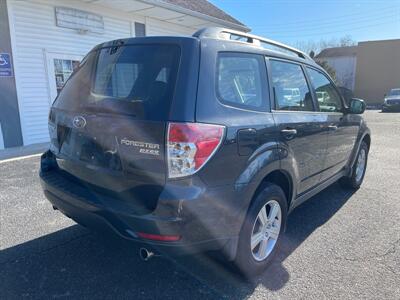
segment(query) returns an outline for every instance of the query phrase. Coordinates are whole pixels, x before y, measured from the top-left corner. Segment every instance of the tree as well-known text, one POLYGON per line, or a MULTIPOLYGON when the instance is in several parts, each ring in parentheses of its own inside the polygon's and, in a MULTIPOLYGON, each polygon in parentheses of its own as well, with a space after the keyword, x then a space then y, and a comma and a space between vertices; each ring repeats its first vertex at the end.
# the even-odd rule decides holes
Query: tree
POLYGON ((329 65, 326 61, 316 60, 315 60, 317 64, 321 66, 330 76, 335 83, 337 82, 336 73, 335 69, 334 69, 330 66, 329 65))
POLYGON ((335 47, 340 47, 353 46, 357 44, 356 41, 354 41, 350 35, 346 35, 338 39, 334 38, 330 39, 331 40, 322 39, 318 41, 313 40, 303 41, 298 41, 294 43, 294 47, 301 50, 306 53, 310 53, 312 50, 314 53, 318 53, 322 51, 323 49, 335 47))
POLYGON ((316 53, 320 53, 323 49, 337 47, 342 47, 353 46, 357 44, 350 35, 346 35, 338 39, 334 38, 327 40, 322 39, 319 41, 310 40, 306 41, 298 41, 295 43, 295 47, 301 50, 306 53, 309 53, 310 57, 316 61, 316 63, 320 65, 332 78, 336 83, 337 81, 336 72, 334 68, 333 68, 325 61, 315 58, 316 53))

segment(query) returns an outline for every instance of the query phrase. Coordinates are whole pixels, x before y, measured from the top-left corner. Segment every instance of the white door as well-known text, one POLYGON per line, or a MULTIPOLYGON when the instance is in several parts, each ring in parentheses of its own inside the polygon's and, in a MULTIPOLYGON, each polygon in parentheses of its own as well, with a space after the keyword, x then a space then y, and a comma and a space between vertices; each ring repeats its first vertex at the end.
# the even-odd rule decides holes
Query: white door
POLYGON ((77 68, 80 62, 83 58, 83 55, 64 54, 47 52, 46 54, 47 66, 48 80, 49 88, 50 106, 54 100, 61 90, 65 83, 73 72, 73 70, 77 68))

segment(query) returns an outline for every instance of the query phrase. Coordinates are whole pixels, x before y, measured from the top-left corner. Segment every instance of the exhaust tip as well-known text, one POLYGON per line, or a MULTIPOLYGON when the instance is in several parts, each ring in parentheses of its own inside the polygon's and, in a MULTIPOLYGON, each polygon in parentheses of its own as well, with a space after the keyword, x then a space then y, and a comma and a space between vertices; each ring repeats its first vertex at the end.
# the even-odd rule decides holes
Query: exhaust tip
POLYGON ((147 261, 151 259, 154 255, 154 253, 145 248, 140 248, 139 253, 140 258, 144 261, 147 261))

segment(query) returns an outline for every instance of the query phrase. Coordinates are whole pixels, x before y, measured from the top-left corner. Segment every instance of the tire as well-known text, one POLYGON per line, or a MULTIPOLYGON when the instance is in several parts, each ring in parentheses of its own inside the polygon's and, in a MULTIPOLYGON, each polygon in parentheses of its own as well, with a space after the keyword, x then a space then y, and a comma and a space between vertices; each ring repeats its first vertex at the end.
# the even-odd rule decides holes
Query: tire
POLYGON ((285 227, 287 215, 287 200, 285 194, 281 188, 275 184, 267 183, 263 189, 256 195, 248 211, 239 236, 239 240, 237 252, 234 264, 240 273, 246 277, 250 278, 261 273, 268 267, 279 248, 283 231, 285 227), (265 210, 267 221, 263 227, 259 216, 262 208, 265 210), (279 208, 277 215, 272 224, 268 219, 271 215, 273 209, 275 211, 279 208), (251 243, 252 235, 255 242, 257 237, 264 237, 258 244, 254 243, 255 247, 251 250, 251 243), (265 258, 263 254, 267 254, 265 258), (280 224, 278 230, 278 223, 280 224), (261 250, 266 250, 265 252, 261 250))
POLYGON ((352 169, 350 176, 347 176, 340 179, 339 182, 344 188, 357 189, 359 189, 363 181, 365 174, 367 166, 368 158, 368 145, 363 141, 361 144, 359 151, 357 155, 357 158, 352 169), (364 154, 364 161, 362 169, 359 169, 359 163, 362 163, 363 158, 362 157, 364 154))

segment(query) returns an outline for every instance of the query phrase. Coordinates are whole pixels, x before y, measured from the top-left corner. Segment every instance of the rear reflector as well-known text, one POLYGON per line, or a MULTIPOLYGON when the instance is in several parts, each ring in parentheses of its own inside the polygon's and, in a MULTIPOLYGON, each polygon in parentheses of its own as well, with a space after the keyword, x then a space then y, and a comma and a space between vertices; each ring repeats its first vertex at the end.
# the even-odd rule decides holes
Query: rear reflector
POLYGON ((224 132, 224 126, 200 123, 169 123, 167 147, 168 163, 169 178, 173 178, 191 175, 198 171, 212 156, 216 151, 222 140, 224 132))
POLYGON ((181 236, 177 235, 163 235, 151 234, 140 232, 135 233, 141 238, 146 239, 158 241, 176 241, 180 240, 181 236))

